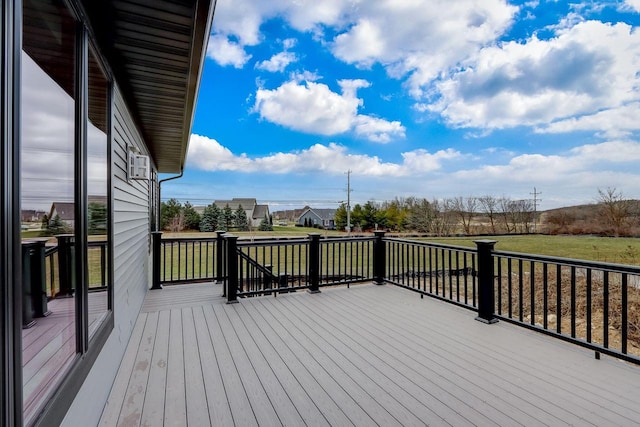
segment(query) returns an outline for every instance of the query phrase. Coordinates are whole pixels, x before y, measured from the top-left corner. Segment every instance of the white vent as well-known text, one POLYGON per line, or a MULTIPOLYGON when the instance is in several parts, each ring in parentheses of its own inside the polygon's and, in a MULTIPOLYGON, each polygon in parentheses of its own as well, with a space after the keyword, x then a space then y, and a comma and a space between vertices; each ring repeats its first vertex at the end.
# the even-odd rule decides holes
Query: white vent
POLYGON ((148 156, 139 154, 129 150, 128 169, 129 179, 140 180, 144 180, 149 179, 150 169, 150 162, 148 156))

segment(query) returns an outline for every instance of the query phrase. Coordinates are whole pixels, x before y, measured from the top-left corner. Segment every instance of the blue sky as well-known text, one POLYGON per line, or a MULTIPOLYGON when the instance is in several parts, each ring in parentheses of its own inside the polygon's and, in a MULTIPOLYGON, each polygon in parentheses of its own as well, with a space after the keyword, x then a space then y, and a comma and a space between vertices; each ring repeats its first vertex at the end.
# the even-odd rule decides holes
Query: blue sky
POLYGON ((558 1, 446 0, 219 0, 209 42, 184 177, 162 185, 162 199, 173 197, 199 205, 230 197, 254 197, 274 210, 311 206, 335 207, 346 198, 347 170, 351 170, 352 204, 411 196, 433 199, 489 195, 531 199, 534 186, 541 194, 540 209, 595 202, 598 188, 614 187, 630 198, 640 198, 640 0, 569 2, 558 1))

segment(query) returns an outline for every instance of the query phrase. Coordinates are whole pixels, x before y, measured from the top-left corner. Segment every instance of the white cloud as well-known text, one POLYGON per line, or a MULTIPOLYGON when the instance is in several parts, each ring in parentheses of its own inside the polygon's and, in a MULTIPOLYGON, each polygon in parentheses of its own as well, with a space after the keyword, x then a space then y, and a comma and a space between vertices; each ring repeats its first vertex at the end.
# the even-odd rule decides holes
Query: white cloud
POLYGON ((215 61, 222 66, 232 65, 236 68, 241 68, 250 60, 251 56, 247 54, 239 44, 230 40, 226 36, 220 35, 214 35, 210 37, 207 49, 207 56, 215 61))
POLYGON ((358 0, 292 1, 287 0, 238 0, 231 2, 219 2, 214 23, 214 33, 226 36, 231 35, 238 39, 240 47, 257 45, 261 41, 260 24, 274 17, 282 17, 294 28, 300 31, 312 31, 322 42, 328 42, 335 56, 344 61, 364 67, 377 63, 384 65, 390 74, 399 78, 409 77, 409 86, 414 95, 421 96, 428 85, 442 73, 450 69, 485 45, 494 41, 511 25, 513 18, 519 9, 503 0, 458 0, 454 2, 442 0, 381 1, 369 2, 358 0), (324 33, 327 28, 333 29, 325 32, 336 35, 331 39, 325 40, 324 33))
MULTIPOLYGON (((567 120, 575 116, 592 115, 601 110, 618 108, 640 99, 637 89, 640 79, 636 72, 640 66, 640 32, 634 31, 632 27, 623 23, 612 25, 596 21, 586 21, 558 32, 555 38, 543 41, 533 37, 524 43, 512 42, 484 48, 459 71, 437 84, 439 98, 433 103, 424 107, 445 117, 449 124, 458 127, 472 127, 497 129, 525 125, 534 126, 560 120, 567 120)), ((571 122, 565 121, 562 126, 566 127, 571 122)))
POLYGON ((380 157, 349 153, 346 147, 335 143, 327 145, 315 144, 307 149, 286 153, 276 153, 260 157, 250 158, 245 154, 236 155, 213 138, 192 134, 189 145, 188 166, 207 171, 230 171, 250 173, 268 173, 273 174, 302 173, 306 174, 325 173, 332 175, 340 175, 349 169, 360 176, 385 177, 423 176, 441 169, 443 162, 462 158, 461 154, 455 150, 451 149, 430 153, 423 149, 402 153, 403 163, 382 162, 380 157))
POLYGON ((640 0, 626 0, 625 3, 637 12, 640 12, 640 0))
POLYGON ((274 55, 269 60, 265 60, 258 63, 257 62, 255 68, 271 72, 282 72, 290 64, 296 61, 298 59, 294 53, 285 51, 274 55))
MULTIPOLYGON (((560 154, 545 155, 534 152, 514 155, 508 152, 502 153, 510 158, 504 163, 493 163, 497 157, 489 152, 483 160, 450 148, 431 153, 423 149, 401 153, 402 162, 388 162, 377 156, 350 153, 346 147, 334 143, 327 145, 316 144, 303 150, 252 157, 233 153, 213 139, 193 134, 189 146, 188 167, 215 172, 232 171, 238 173, 250 173, 265 177, 273 175, 302 174, 309 176, 322 176, 327 179, 341 178, 346 170, 353 170, 353 177, 360 177, 357 197, 365 200, 414 195, 420 197, 452 197, 458 195, 504 195, 514 198, 527 198, 534 185, 542 192, 545 208, 592 202, 598 188, 615 187, 631 198, 640 197, 636 184, 639 178, 636 166, 640 160, 640 141, 616 140, 581 146, 560 154)), ((287 185, 287 195, 296 191, 296 186, 287 185)))
POLYGON ((598 131, 611 138, 628 135, 635 131, 640 131, 640 120, 638 120, 640 112, 640 102, 634 102, 617 108, 613 108, 597 112, 594 114, 571 118, 554 122, 548 125, 536 128, 536 133, 566 133, 576 131, 598 131))
POLYGON ((390 122, 380 118, 358 114, 358 109, 363 105, 363 101, 356 96, 357 89, 368 87, 369 83, 363 80, 355 80, 340 80, 338 83, 342 90, 342 94, 334 92, 325 84, 308 81, 304 84, 294 81, 290 81, 273 90, 265 89, 258 89, 253 110, 260 114, 261 118, 295 130, 322 135, 334 135, 351 131, 371 141, 386 143, 395 138, 405 138, 405 129, 398 120, 390 122))

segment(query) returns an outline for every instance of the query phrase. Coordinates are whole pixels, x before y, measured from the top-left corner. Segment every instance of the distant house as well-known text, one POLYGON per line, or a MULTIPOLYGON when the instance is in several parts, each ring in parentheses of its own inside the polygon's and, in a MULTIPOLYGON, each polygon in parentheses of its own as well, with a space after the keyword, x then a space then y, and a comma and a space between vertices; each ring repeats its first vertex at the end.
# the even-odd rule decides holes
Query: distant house
POLYGON ((64 202, 53 202, 50 211, 48 215, 49 220, 51 220, 57 216, 72 230, 74 226, 74 210, 75 206, 74 203, 64 202))
POLYGON ((42 211, 32 210, 27 210, 23 209, 22 211, 21 209, 21 222, 37 222, 41 221, 46 212, 42 211))
POLYGON ((257 200, 254 198, 234 198, 230 200, 215 200, 214 203, 218 208, 223 209, 228 205, 234 212, 241 206, 245 211, 252 227, 258 227, 264 218, 269 218, 269 209, 268 205, 261 205, 257 204, 257 200))
POLYGON ((297 218, 297 223, 301 225, 305 225, 305 219, 307 224, 317 225, 321 226, 326 229, 331 229, 335 228, 335 217, 336 209, 320 209, 308 208, 297 218))
MULTIPOLYGON (((74 214, 75 204, 68 202, 53 202, 50 211, 48 215, 48 219, 51 220, 58 214, 60 218, 70 229, 74 229, 74 214)), ((107 196, 89 195, 88 200, 89 205, 94 203, 106 206, 107 202, 107 196)))

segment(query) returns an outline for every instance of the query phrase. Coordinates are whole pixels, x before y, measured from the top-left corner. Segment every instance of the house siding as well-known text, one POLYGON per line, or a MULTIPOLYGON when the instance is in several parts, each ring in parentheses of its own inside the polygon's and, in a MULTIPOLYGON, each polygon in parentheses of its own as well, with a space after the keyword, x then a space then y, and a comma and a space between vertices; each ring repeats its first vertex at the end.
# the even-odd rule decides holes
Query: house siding
POLYGON ((105 404, 148 288, 151 263, 149 233, 150 229, 149 216, 149 180, 127 181, 127 147, 132 145, 139 149, 141 153, 148 154, 146 147, 118 88, 114 89, 112 138, 113 234, 114 264, 114 328, 67 414, 62 426, 97 425, 105 404))

